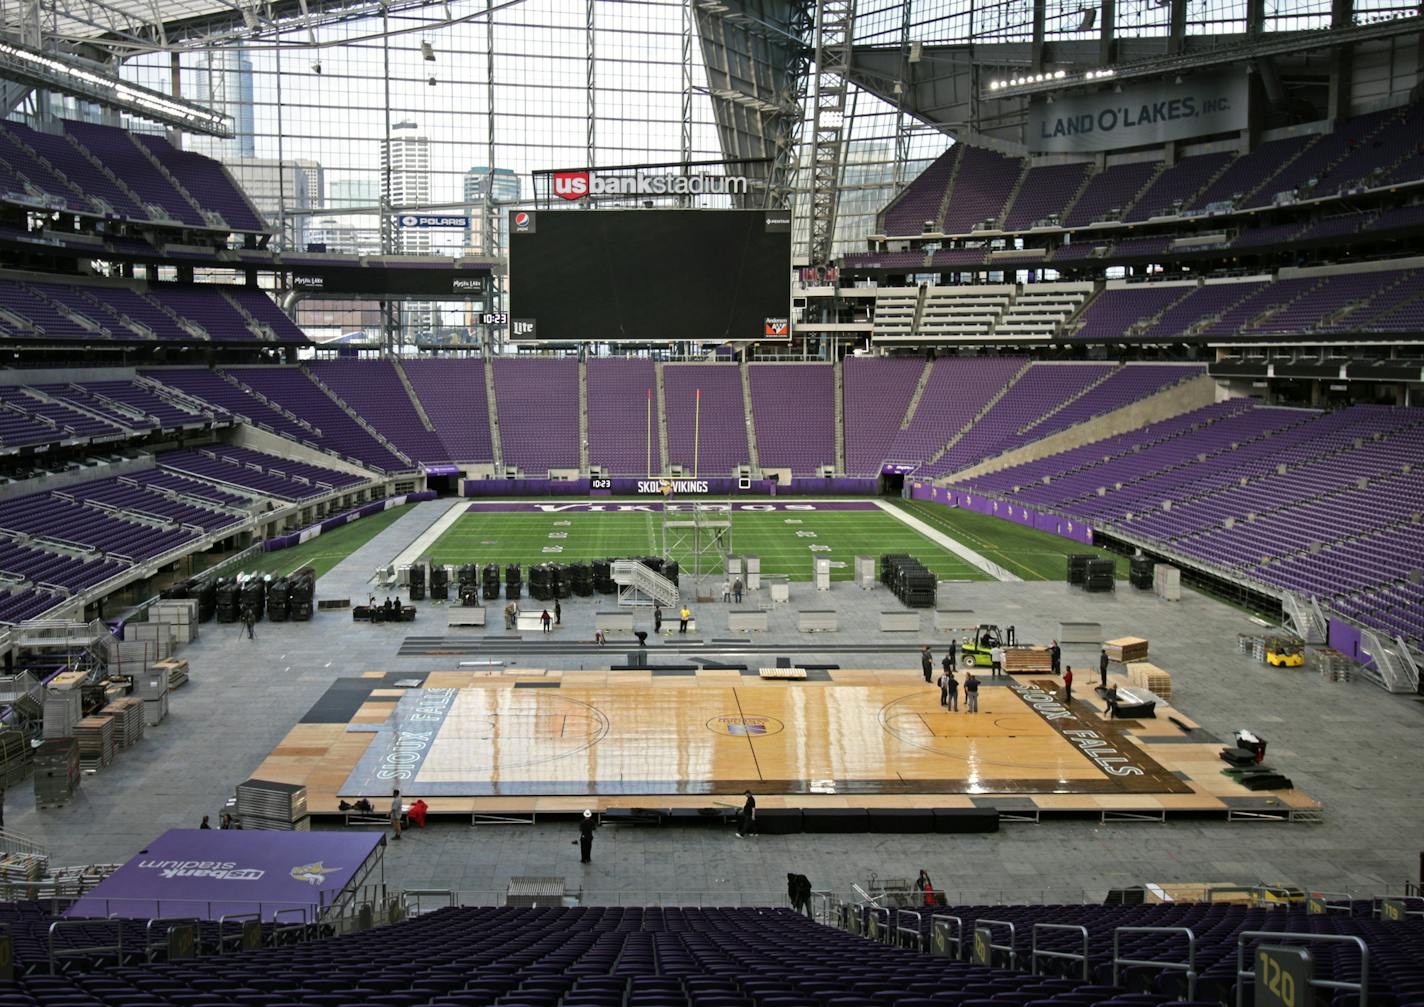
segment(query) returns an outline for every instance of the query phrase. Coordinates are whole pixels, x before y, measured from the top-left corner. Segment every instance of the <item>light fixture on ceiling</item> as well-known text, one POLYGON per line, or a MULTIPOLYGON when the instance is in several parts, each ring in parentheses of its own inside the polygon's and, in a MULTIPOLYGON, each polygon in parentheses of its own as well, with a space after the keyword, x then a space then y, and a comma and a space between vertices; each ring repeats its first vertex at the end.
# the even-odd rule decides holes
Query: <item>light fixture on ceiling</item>
POLYGON ((1078 29, 1080 31, 1088 31, 1092 29, 1096 22, 1097 12, 1097 8, 1087 8, 1082 11, 1082 15, 1078 29))
POLYGON ((432 87, 436 86, 437 82, 437 78, 433 75, 427 78, 427 84, 432 87))
POLYGON ((315 74, 320 75, 322 74, 323 70, 321 62, 319 60, 311 63, 311 69, 315 74))
POLYGON ((436 58, 432 44, 427 40, 421 40, 420 45, 422 56, 425 61, 434 62, 436 58))

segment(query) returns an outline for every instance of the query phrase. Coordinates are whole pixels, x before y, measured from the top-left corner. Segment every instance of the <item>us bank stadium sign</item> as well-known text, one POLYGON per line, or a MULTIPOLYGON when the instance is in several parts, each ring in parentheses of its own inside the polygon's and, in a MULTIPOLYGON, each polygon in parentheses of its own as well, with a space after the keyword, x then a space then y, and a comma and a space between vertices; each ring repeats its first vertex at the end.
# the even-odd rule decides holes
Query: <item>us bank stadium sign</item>
POLYGON ((750 188, 746 176, 730 176, 703 174, 649 174, 640 172, 626 175, 601 175, 584 169, 583 171, 556 171, 551 173, 551 186, 553 194, 570 201, 602 196, 637 196, 746 194, 750 188))

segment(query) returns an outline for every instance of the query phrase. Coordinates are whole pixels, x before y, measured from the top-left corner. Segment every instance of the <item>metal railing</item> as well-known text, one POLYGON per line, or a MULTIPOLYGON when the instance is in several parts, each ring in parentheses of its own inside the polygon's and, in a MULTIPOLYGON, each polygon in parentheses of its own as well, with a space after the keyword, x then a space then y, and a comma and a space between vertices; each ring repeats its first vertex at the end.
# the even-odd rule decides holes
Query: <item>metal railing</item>
POLYGON ((990 958, 993 951, 1008 951, 1009 969, 1017 969, 1018 958, 1016 944, 1016 927, 1012 922, 992 919, 975 919, 973 929, 977 931, 981 926, 989 928, 991 932, 991 938, 989 946, 990 958), (1009 934, 1009 944, 1005 945, 993 943, 992 934, 996 928, 1006 929, 1009 934))
POLYGON ((1264 931, 1247 931, 1238 935, 1236 958, 1236 1007, 1244 1007, 1247 981, 1254 982, 1256 976, 1255 969, 1245 969, 1245 952, 1247 943, 1253 939, 1264 939, 1283 943, 1322 943, 1351 944, 1358 949, 1360 956, 1360 977, 1357 982, 1313 978, 1310 983, 1312 988, 1359 992, 1359 1007, 1368 1007, 1369 950, 1364 941, 1357 936, 1295 933, 1264 931))
POLYGON ((951 957, 957 961, 963 958, 963 920, 960 916, 945 914, 936 914, 931 917, 931 939, 930 952, 935 955, 951 957), (954 950, 952 955, 947 955, 951 944, 954 950), (952 934, 950 924, 954 924, 952 934))
POLYGON ((1116 927, 1113 933, 1112 983, 1119 986, 1119 970, 1121 965, 1155 967, 1185 973, 1187 982, 1187 1000, 1194 1000, 1197 976, 1195 965, 1197 939, 1193 931, 1185 927, 1116 927), (1171 934, 1185 935, 1187 942, 1187 962, 1122 958, 1120 952, 1120 939, 1123 934, 1143 934, 1144 933, 1171 934))
POLYGON ((222 955, 227 953, 229 942, 232 942, 234 950, 244 950, 243 945, 248 923, 255 921, 260 925, 262 915, 258 913, 240 913, 223 915, 218 919, 217 942, 217 954, 222 955), (229 923, 236 923, 238 927, 237 933, 228 933, 229 923))
POLYGON ((163 951, 166 957, 169 947, 169 937, 173 930, 180 926, 193 926, 195 953, 196 953, 197 936, 200 920, 195 917, 157 917, 147 921, 145 928, 145 941, 144 948, 145 960, 150 963, 154 962, 157 953, 163 951), (161 928, 159 934, 155 935, 155 927, 161 928))
POLYGON ((104 954, 113 954, 117 964, 122 964, 123 932, 123 922, 118 919, 77 919, 75 920, 58 920, 51 924, 48 930, 48 965, 50 975, 56 975, 56 959, 104 954), (112 928, 114 935, 114 944, 56 947, 56 935, 64 931, 81 928, 112 928))
POLYGON ((1039 959, 1078 961, 1082 964, 1082 981, 1089 981, 1089 933, 1086 927, 1079 925, 1036 923, 1032 926, 1031 939, 1031 972, 1035 975, 1039 974, 1039 959), (1080 933, 1082 940, 1082 953, 1046 950, 1038 947, 1040 931, 1073 932, 1080 933))
POLYGON ((922 931, 922 914, 916 910, 896 910, 895 919, 895 942, 897 946, 921 950, 923 942, 922 931), (913 927, 907 926, 901 922, 903 917, 913 917, 914 923, 913 927))

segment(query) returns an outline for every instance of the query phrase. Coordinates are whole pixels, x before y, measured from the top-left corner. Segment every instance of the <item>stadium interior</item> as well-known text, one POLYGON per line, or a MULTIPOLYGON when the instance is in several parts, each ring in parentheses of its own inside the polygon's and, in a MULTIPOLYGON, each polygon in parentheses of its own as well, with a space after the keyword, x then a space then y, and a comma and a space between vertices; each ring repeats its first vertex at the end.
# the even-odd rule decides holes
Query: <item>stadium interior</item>
POLYGON ((1420 4, 1389 0, 664 0, 32 0, 0 6, 0 992, 0 1007, 1187 1007, 1424 1006, 1424 35, 1420 4))

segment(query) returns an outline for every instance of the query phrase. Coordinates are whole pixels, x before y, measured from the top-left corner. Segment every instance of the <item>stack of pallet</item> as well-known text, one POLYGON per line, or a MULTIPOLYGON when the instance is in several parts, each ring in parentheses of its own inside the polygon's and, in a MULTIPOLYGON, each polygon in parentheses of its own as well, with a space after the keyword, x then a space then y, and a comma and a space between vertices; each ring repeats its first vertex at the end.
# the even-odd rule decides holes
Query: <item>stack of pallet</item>
POLYGON ((1126 665, 1130 685, 1146 689, 1156 695, 1166 703, 1172 699, 1172 681, 1169 673, 1150 663, 1144 662, 1133 662, 1126 665))
POLYGON ((81 719, 76 726, 75 739, 78 743, 81 770, 94 771, 109 765, 112 761, 115 748, 114 735, 114 720, 112 716, 98 716, 81 719))
POLYGON ((1317 648, 1312 651, 1312 659, 1321 675, 1326 681, 1337 682, 1353 682, 1357 663, 1344 654, 1332 648, 1317 648))
POLYGON ((237 786, 236 795, 237 812, 244 829, 282 830, 286 831, 311 829, 307 808, 307 792, 304 786, 280 782, 251 779, 237 786))
POLYGON ((1040 673, 1046 674, 1052 672, 1052 661, 1049 648, 1041 646, 1007 647, 1003 653, 1003 671, 1009 674, 1040 673))
POLYGON ((805 680, 807 676, 806 669, 798 667, 764 667, 757 670, 760 678, 766 680, 805 680))
POLYGON ((33 751, 35 797, 36 805, 40 807, 56 807, 67 803, 79 785, 80 777, 79 747, 74 738, 48 739, 33 751))
POLYGON ((143 737, 145 721, 143 701, 132 696, 116 700, 100 710, 102 715, 112 717, 114 722, 114 741, 117 749, 124 750, 132 747, 143 737))
POLYGON ((0 730, 0 786, 9 787, 18 784, 30 770, 31 760, 31 747, 28 739, 22 731, 14 729, 0 730))
POLYGON ((154 663, 151 670, 156 674, 168 673, 168 690, 176 689, 189 681, 189 663, 186 659, 176 658, 168 658, 154 663))
POLYGON ((54 677, 45 691, 43 737, 47 739, 72 737, 75 726, 82 717, 82 689, 87 677, 83 672, 64 672, 54 677))
POLYGON ((1107 656, 1110 660, 1122 663, 1128 663, 1144 661, 1148 654, 1148 640, 1134 637, 1124 637, 1118 639, 1106 641, 1104 646, 1107 656))

